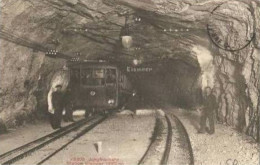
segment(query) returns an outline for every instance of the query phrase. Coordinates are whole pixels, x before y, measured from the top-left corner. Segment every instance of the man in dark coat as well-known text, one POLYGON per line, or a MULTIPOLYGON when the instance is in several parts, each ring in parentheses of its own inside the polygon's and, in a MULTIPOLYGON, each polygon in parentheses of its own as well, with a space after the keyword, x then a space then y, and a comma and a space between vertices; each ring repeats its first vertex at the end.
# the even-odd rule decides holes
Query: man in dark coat
POLYGON ((70 122, 68 121, 73 122, 74 122, 73 117, 73 109, 71 101, 72 97, 71 99, 71 90, 72 89, 68 88, 65 93, 64 96, 64 102, 65 112, 64 121, 66 122, 70 122))
POLYGON ((55 86, 55 90, 52 94, 52 98, 51 99, 54 111, 54 114, 50 114, 50 122, 53 129, 56 129, 61 128, 61 124, 62 114, 64 107, 64 95, 61 90, 62 86, 61 85, 57 85, 55 86))
POLYGON ((126 103, 125 108, 130 110, 135 111, 139 108, 140 108, 141 102, 141 96, 139 92, 138 94, 136 90, 133 90, 132 96, 129 97, 126 103))
POLYGON ((203 104, 201 116, 200 121, 200 131, 199 129, 198 133, 204 133, 206 128, 206 124, 207 118, 209 121, 209 128, 208 132, 209 134, 213 134, 215 132, 214 119, 214 114, 215 110, 217 107, 216 99, 214 95, 213 96, 212 91, 210 87, 206 87, 205 90, 205 94, 202 100, 202 104, 203 104))

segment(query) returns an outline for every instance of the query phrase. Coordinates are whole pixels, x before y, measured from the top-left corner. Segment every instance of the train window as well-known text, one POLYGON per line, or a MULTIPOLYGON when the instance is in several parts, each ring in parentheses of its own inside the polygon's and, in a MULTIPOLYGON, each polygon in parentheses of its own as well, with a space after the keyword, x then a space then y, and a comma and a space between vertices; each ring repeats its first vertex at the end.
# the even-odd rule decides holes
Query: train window
POLYGON ((104 78, 105 77, 104 74, 104 69, 95 68, 93 71, 93 78, 104 78))
POLYGON ((78 69, 72 69, 70 73, 71 84, 72 83, 79 83, 80 77, 80 70, 78 69))
POLYGON ((94 68, 94 69, 92 68, 88 68, 90 69, 86 69, 82 70, 81 75, 81 81, 83 85, 92 86, 103 86, 105 84, 104 75, 104 69, 94 68))
POLYGON ((87 74, 83 71, 82 73, 81 71, 81 79, 85 79, 87 77, 85 75, 87 74))
POLYGON ((106 84, 115 84, 116 82, 116 69, 106 69, 106 84))
POLYGON ((85 78, 88 79, 90 79, 92 76, 92 69, 87 69, 83 70, 83 71, 85 75, 85 78))
POLYGON ((75 79, 79 80, 80 78, 80 70, 74 70, 75 79))
POLYGON ((81 81, 83 85, 88 85, 88 83, 92 80, 90 80, 92 76, 91 77, 92 73, 92 70, 90 69, 84 69, 83 71, 82 69, 81 76, 81 81))

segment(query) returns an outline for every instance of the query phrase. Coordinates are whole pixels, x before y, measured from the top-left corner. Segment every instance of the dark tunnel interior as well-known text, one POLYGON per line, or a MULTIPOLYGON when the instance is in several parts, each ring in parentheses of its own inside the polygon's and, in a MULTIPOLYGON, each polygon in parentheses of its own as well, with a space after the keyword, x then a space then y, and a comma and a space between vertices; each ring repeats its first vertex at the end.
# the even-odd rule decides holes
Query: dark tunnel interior
POLYGON ((132 83, 133 87, 137 92, 137 96, 140 96, 139 100, 141 105, 138 105, 144 108, 152 104, 156 104, 156 106, 168 105, 172 105, 177 107, 188 108, 188 109, 196 106, 199 102, 197 97, 199 93, 200 89, 200 68, 193 66, 188 63, 181 60, 163 60, 158 63, 149 63, 135 67, 138 68, 150 68, 152 71, 137 72, 133 71, 128 73, 129 78, 132 83))

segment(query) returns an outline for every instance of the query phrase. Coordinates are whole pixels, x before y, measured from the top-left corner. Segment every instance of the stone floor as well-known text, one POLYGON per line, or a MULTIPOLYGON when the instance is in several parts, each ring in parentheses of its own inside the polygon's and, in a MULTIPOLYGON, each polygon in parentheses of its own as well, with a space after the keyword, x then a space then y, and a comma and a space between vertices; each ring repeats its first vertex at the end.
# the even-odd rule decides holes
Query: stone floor
MULTIPOLYGON (((48 121, 39 121, 35 120, 33 124, 31 123, 24 124, 14 129, 8 129, 8 133, 0 135, 0 154, 2 154, 8 151, 39 138, 50 133, 54 131, 51 127, 48 121)), ((72 123, 66 123, 62 122, 61 126, 65 126, 72 123)), ((79 117, 75 119, 78 120, 82 118, 83 117, 79 117)))
MULTIPOLYGON (((66 148, 44 163, 47 164, 54 164, 73 165, 85 163, 86 164, 95 164, 101 160, 105 162, 114 161, 118 164, 122 163, 123 165, 137 164, 149 146, 155 125, 155 114, 131 115, 131 113, 123 113, 112 116, 83 136, 71 144, 66 148), (102 152, 98 152, 95 145, 99 142, 102 142, 102 152)), ((5 135, 0 136, 0 146, 1 150, 0 154, 47 134, 53 131, 50 127, 49 123, 45 122, 39 122, 33 125, 26 125, 5 135)), ((31 155, 33 157, 28 161, 27 159, 16 162, 19 164, 29 164, 33 162, 38 162, 35 160, 38 156, 37 151, 31 155)), ((49 145, 43 149, 47 150, 54 145, 49 145)))
POLYGON ((196 111, 190 111, 178 108, 168 107, 167 109, 167 113, 173 113, 178 116, 186 128, 190 138, 193 149, 195 160, 195 165, 227 165, 236 164, 237 161, 239 165, 260 165, 260 153, 259 146, 254 142, 252 138, 242 134, 227 126, 220 124, 216 124, 215 128, 216 130, 215 134, 211 135, 207 134, 208 133, 202 134, 198 134, 197 132, 199 128, 199 113, 196 111))
POLYGON ((46 164, 65 164, 70 165, 77 162, 75 159, 79 158, 85 161, 86 164, 96 163, 95 159, 103 159, 105 162, 115 160, 119 164, 121 163, 125 165, 132 165, 137 164, 149 146, 155 124, 155 117, 151 116, 137 116, 133 117, 128 115, 121 116, 114 116, 103 123, 99 125, 84 136, 77 140, 75 144, 71 145, 65 150, 64 150, 59 153, 53 158, 46 162, 46 164), (102 142, 102 152, 99 153, 95 147, 95 143, 102 142))
MULTIPOLYGON (((145 151, 146 148, 150 141, 155 121, 149 116, 133 116, 127 113, 127 114, 115 116, 97 127, 77 141, 59 154, 54 158, 50 159, 48 163, 54 164, 61 161, 68 165, 84 159, 84 161, 97 161, 94 159, 106 159, 118 161, 126 165, 132 165, 137 163, 139 158, 138 156, 145 151), (97 152, 93 145, 101 140, 103 147, 102 154, 97 152), (74 152, 74 156, 70 154, 74 152)), ((168 107, 164 110, 168 113, 173 113, 178 116, 183 123, 187 130, 192 144, 195 160, 195 165, 227 165, 231 164, 242 165, 260 165, 260 153, 259 146, 249 137, 242 134, 227 126, 219 124, 216 124, 216 131, 214 135, 204 134, 197 134, 199 117, 198 111, 190 111, 173 107, 168 107)), ((8 134, 0 135, 0 154, 33 140, 53 131, 48 122, 37 122, 33 125, 25 125, 15 130, 11 130, 8 134)))

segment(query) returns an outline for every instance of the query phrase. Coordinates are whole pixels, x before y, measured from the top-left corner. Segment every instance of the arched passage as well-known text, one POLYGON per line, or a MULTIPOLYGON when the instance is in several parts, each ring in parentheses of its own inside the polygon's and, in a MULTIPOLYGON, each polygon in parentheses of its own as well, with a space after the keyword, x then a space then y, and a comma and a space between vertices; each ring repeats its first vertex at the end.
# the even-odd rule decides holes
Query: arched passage
MULTIPOLYGON (((149 63, 150 60, 159 60, 164 57, 172 59, 179 58, 187 60, 189 65, 199 62, 201 70, 201 80, 202 84, 214 87, 218 99, 220 120, 249 134, 259 141, 259 46, 259 23, 260 17, 258 0, 244 1, 208 1, 198 2, 194 0, 173 2, 152 0, 139 1, 135 0, 128 1, 124 0, 107 1, 97 0, 93 3, 85 0, 79 1, 60 0, 56 1, 34 1, 13 0, 9 1, 1 1, 1 32, 1 80, 1 121, 9 126, 18 124, 20 119, 25 118, 36 111, 35 101, 41 103, 40 107, 47 107, 42 105, 46 102, 46 92, 49 88, 47 84, 51 76, 65 64, 65 60, 60 58, 50 58, 44 54, 50 49, 55 49, 59 51, 59 57, 65 58, 78 56, 77 52, 81 52, 83 58, 90 59, 96 59, 99 55, 104 58, 120 60, 124 62, 138 58, 149 63), (134 42, 130 49, 123 49, 120 43, 120 32, 125 23, 126 14, 129 14, 129 21, 134 42), (207 50, 206 54, 211 54, 213 67, 209 66, 211 72, 203 72, 205 66, 200 63, 204 57, 205 49, 207 50), (207 79, 214 80, 210 83, 207 79)), ((183 70, 178 68, 185 68, 187 64, 177 63, 177 71, 168 64, 172 71, 167 74, 180 75, 183 70)), ((178 95, 179 98, 169 97, 174 101, 185 96, 178 95)), ((177 79, 169 80, 177 84, 177 79)))

